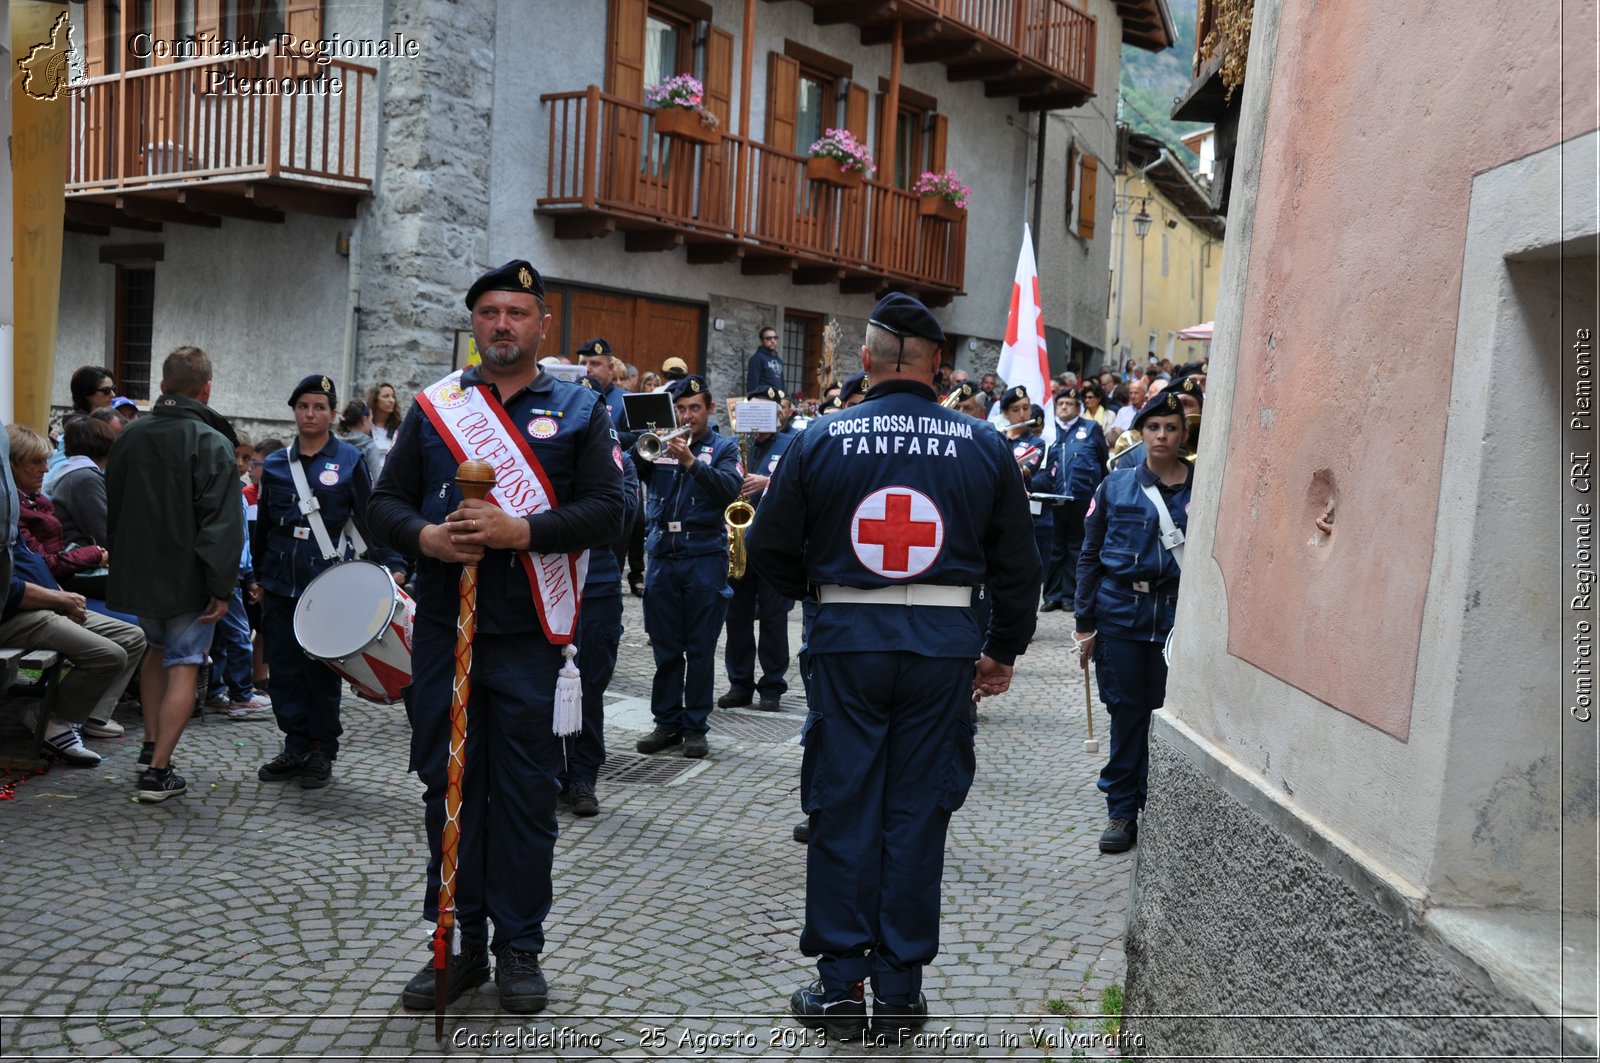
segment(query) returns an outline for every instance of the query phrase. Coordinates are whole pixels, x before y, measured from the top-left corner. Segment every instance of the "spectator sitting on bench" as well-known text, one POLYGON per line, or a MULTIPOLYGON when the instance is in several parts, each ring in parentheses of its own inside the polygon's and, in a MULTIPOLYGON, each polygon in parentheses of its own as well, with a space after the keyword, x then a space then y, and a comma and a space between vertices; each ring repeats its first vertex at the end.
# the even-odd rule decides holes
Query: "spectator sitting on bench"
POLYGON ((90 544, 68 550, 60 521, 55 514, 53 503, 40 492, 50 453, 49 443, 34 430, 23 425, 9 424, 6 429, 9 438, 12 472, 19 494, 19 521, 21 536, 46 564, 58 583, 70 584, 72 575, 104 566, 109 562, 109 553, 101 546, 90 544))
POLYGON ((91 767, 99 763, 101 756, 85 747, 77 727, 97 714, 106 719, 143 658, 147 640, 139 627, 87 611, 84 596, 61 590, 42 559, 20 537, 12 549, 14 568, 4 608, 0 615, 0 645, 32 650, 52 650, 60 654, 72 668, 58 686, 55 713, 46 725, 45 746, 73 766, 91 767))
POLYGON ((103 544, 107 541, 107 508, 104 468, 112 446, 123 426, 123 418, 107 410, 99 410, 71 422, 63 429, 66 460, 49 496, 61 526, 61 536, 67 544, 103 544))

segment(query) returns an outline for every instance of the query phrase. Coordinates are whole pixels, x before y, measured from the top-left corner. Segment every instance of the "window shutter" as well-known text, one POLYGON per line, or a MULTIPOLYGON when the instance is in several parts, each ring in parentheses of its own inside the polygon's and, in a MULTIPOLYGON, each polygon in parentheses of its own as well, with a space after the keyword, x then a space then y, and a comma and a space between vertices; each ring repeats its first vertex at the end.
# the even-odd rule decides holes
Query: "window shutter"
POLYGON ((786 152, 795 150, 800 66, 797 61, 773 51, 770 55, 767 89, 766 145, 786 152))
POLYGON ((608 54, 605 88, 608 93, 641 104, 644 98, 643 74, 644 70, 645 31, 648 11, 648 0, 610 0, 608 54))
POLYGON ((195 32, 197 39, 214 41, 220 40, 222 33, 222 0, 196 0, 195 9, 195 32))
POLYGON ((705 107, 718 117, 721 130, 730 131, 734 41, 733 35, 725 30, 714 26, 709 29, 706 57, 705 107))
POLYGON ((936 114, 933 119, 933 126, 929 151, 928 170, 935 172, 943 172, 946 168, 947 143, 948 135, 948 116, 941 114, 936 114))
POLYGON ((846 90, 845 128, 863 144, 867 142, 869 117, 870 93, 866 87, 852 82, 846 90))
POLYGON ((1086 154, 1083 158, 1082 179, 1078 225, 1078 235, 1088 240, 1094 236, 1096 211, 1096 192, 1098 161, 1095 157, 1086 154))
MULTIPOLYGON (((176 0, 153 0, 153 11, 152 15, 153 35, 155 40, 173 41, 176 37, 176 0)), ((170 52, 165 56, 158 54, 152 55, 149 61, 152 66, 162 66, 171 64, 174 60, 170 52)))
POLYGON ((322 37, 321 29, 322 19, 321 0, 287 0, 285 15, 285 30, 299 41, 315 41, 322 37))
POLYGON ((1064 214, 1070 232, 1074 226, 1076 215, 1076 206, 1077 172, 1080 166, 1081 157, 1075 139, 1069 141, 1067 150, 1065 171, 1064 214))
POLYGON ((106 73, 106 60, 107 48, 110 41, 106 23, 106 0, 92 0, 84 6, 83 31, 85 76, 96 77, 106 73))

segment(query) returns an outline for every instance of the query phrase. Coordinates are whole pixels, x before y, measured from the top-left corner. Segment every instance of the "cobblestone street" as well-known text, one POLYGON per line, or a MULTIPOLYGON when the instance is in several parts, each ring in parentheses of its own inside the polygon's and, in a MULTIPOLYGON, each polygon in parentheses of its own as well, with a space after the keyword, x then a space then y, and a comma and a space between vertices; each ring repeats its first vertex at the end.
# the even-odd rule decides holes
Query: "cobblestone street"
MULTIPOLYGON (((627 598, 624 643, 606 720, 611 759, 600 780, 601 816, 582 820, 563 810, 544 968, 551 983, 551 1006, 539 1017, 500 1013, 493 983, 467 993, 451 1010, 443 1046, 434 1041, 432 1015, 403 1012, 398 991, 427 958, 419 907, 425 859, 419 783, 405 771, 408 731, 401 711, 348 699, 334 785, 322 791, 256 781, 256 767, 278 750, 276 727, 209 716, 190 725, 174 759, 190 786, 187 796, 149 807, 133 801, 139 721, 124 714, 125 738, 90 743, 106 757, 96 770, 63 767, 18 782, 13 800, 0 803, 0 864, 5 870, 0 976, 1 1056, 249 1057, 642 1057, 939 1056, 971 1058, 1102 1056, 1102 996, 1123 978, 1122 935, 1131 855, 1103 856, 1095 848, 1105 809, 1094 783, 1098 757, 1084 752, 1083 685, 1071 648, 1069 614, 1046 614, 1009 694, 981 707, 977 782, 949 832, 941 950, 925 985, 935 1017, 914 1046, 823 1046, 786 1016, 789 992, 815 975, 796 945, 804 904, 805 848, 794 842, 804 698, 797 679, 781 714, 719 710, 713 714, 709 760, 637 756, 632 743, 648 726, 649 653, 637 599, 627 598)), ((14 708, 5 709, 2 741, 13 752, 24 742, 14 708)), ((1106 718, 1097 703, 1096 730, 1104 751, 1106 718)))

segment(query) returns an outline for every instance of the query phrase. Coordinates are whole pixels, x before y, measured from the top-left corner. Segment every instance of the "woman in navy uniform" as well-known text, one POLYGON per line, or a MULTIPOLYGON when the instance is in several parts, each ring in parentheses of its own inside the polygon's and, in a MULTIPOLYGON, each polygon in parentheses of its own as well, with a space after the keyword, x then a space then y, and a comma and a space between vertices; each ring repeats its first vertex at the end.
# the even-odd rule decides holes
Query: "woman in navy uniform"
MULTIPOLYGON (((410 766, 422 781, 429 858, 422 910, 426 920, 436 922, 461 564, 478 563, 477 622, 466 742, 456 903, 461 951, 449 957, 447 1000, 489 979, 491 947, 502 1008, 523 1014, 544 1009, 549 989, 539 964, 553 892, 552 871, 563 741, 553 733, 555 690, 563 652, 544 632, 521 554, 557 555, 605 548, 621 536, 625 511, 617 440, 598 394, 541 371, 537 353, 550 328, 542 279, 528 261, 514 260, 478 278, 465 297, 482 362, 425 388, 401 427, 372 500, 369 518, 375 537, 418 561, 411 686, 404 692, 412 734, 410 766), (541 464, 555 506, 517 517, 484 500, 465 499, 455 485, 459 460, 421 401, 453 405, 472 392, 503 410, 516 449, 526 448, 541 464)), ((433 1008, 435 974, 430 961, 404 986, 402 1004, 413 1011, 433 1008)))
POLYGON ((943 852, 948 821, 964 801, 975 771, 973 697, 1003 693, 1035 629, 1039 568, 1022 480, 1008 442, 990 426, 937 404, 932 384, 944 335, 930 312, 916 299, 894 292, 874 307, 861 357, 873 383, 863 403, 816 422, 785 454, 748 537, 750 564, 782 593, 799 598, 815 587, 820 604, 810 632, 811 708, 803 736, 802 805, 810 816, 806 919, 800 949, 818 960, 819 980, 791 997, 791 1012, 801 1024, 843 1039, 859 1036, 868 1026, 863 982, 870 977, 874 995, 872 1027, 883 1034, 921 1026, 928 1016, 921 971, 937 955, 943 852), (987 632, 980 630, 972 606, 977 587, 986 583, 993 605, 987 632))
POLYGON ((1066 496, 1067 501, 1056 506, 1051 552, 1048 556, 1041 612, 1067 609, 1072 605, 1076 590, 1076 571, 1083 544, 1085 515, 1094 492, 1105 476, 1109 450, 1102 428, 1095 420, 1081 416, 1078 390, 1068 388, 1057 393, 1054 402, 1057 421, 1056 441, 1050 448, 1046 461, 1046 475, 1050 483, 1050 493, 1066 496))
POLYGON ((365 515, 372 485, 360 451, 331 434, 337 395, 330 379, 319 374, 301 379, 288 400, 297 424, 297 439, 288 447, 269 454, 263 465, 251 553, 260 587, 264 654, 272 675, 272 709, 285 738, 281 754, 258 768, 258 779, 274 783, 296 779, 304 789, 327 786, 339 748, 342 678, 325 664, 306 656, 295 638, 293 620, 298 598, 314 578, 343 558, 327 559, 300 504, 289 462, 299 462, 330 543, 340 544, 348 521, 365 537, 365 515))
POLYGON ((639 753, 652 754, 681 743, 684 757, 701 758, 708 754, 707 731, 714 693, 715 647, 732 593, 727 580, 727 532, 723 511, 738 496, 744 477, 735 440, 713 433, 708 420, 715 406, 703 377, 691 374, 670 386, 679 425, 691 431, 668 441, 655 462, 640 462, 639 474, 648 491, 646 552, 649 556, 645 587, 645 623, 657 667, 651 690, 655 730, 635 744, 639 753))
POLYGON ((1094 494, 1086 516, 1084 543, 1077 570, 1074 639, 1082 658, 1095 660, 1100 696, 1111 716, 1110 752, 1097 784, 1106 797, 1109 823, 1099 840, 1100 852, 1124 852, 1137 841, 1137 818, 1147 794, 1148 732, 1151 714, 1164 703, 1167 668, 1162 652, 1175 616, 1181 571, 1182 534, 1186 527, 1193 467, 1179 452, 1186 435, 1184 407, 1176 393, 1168 391, 1147 402, 1132 422, 1145 448, 1145 460, 1136 467, 1119 469, 1104 480, 1094 494), (1163 508, 1176 534, 1164 533, 1163 508))

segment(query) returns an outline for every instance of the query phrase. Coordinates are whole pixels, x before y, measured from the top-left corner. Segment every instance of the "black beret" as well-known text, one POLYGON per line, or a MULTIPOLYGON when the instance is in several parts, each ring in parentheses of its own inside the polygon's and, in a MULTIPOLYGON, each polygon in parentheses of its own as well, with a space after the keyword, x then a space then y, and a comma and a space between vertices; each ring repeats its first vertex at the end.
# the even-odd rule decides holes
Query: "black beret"
POLYGON ((594 355, 610 355, 612 351, 611 347, 606 339, 599 337, 585 341, 574 353, 580 358, 585 358, 594 355))
POLYGON ((293 408, 301 395, 309 393, 326 396, 330 409, 337 408, 336 390, 330 378, 325 375, 315 374, 304 378, 298 383, 288 399, 287 405, 293 408))
POLYGON ((769 386, 769 387, 750 392, 745 398, 753 400, 766 400, 776 402, 781 402, 787 397, 782 390, 769 386))
POLYGON ((1016 403, 1028 401, 1029 397, 1026 388, 1020 385, 1007 390, 1001 400, 1001 409, 1006 410, 1016 403))
POLYGON ((927 308, 917 299, 904 293, 892 292, 878 301, 871 313, 869 323, 900 337, 921 337, 941 345, 946 342, 946 337, 938 322, 927 308))
POLYGON ((841 386, 839 398, 842 402, 846 401, 854 395, 858 393, 865 395, 870 387, 870 382, 866 373, 862 372, 853 375, 845 380, 841 386))
POLYGON ((675 401, 682 398, 705 394, 709 399, 709 388, 704 378, 697 374, 686 376, 668 385, 668 390, 675 401))
POLYGON ((1165 390, 1192 396, 1203 409, 1204 393, 1199 381, 1194 376, 1185 376, 1172 382, 1165 390))
POLYGON ((1059 401, 1063 399, 1070 399, 1081 404, 1082 399, 1079 390, 1075 388, 1068 387, 1056 390, 1053 397, 1053 401, 1059 401))
POLYGON ((1163 391, 1153 398, 1149 399, 1133 418, 1131 426, 1136 432, 1147 418, 1158 415, 1184 415, 1184 408, 1176 393, 1170 388, 1163 391))
POLYGON ((951 394, 956 396, 955 403, 967 402, 979 394, 979 389, 970 382, 964 382, 953 390, 951 394))
POLYGON ((819 414, 829 413, 838 411, 844 408, 842 396, 837 395, 823 401, 819 408, 819 414))
POLYGON ((482 275, 472 285, 465 298, 466 307, 471 310, 480 296, 489 291, 507 291, 531 294, 542 299, 545 293, 544 284, 538 272, 526 260, 513 260, 498 268, 482 275))

